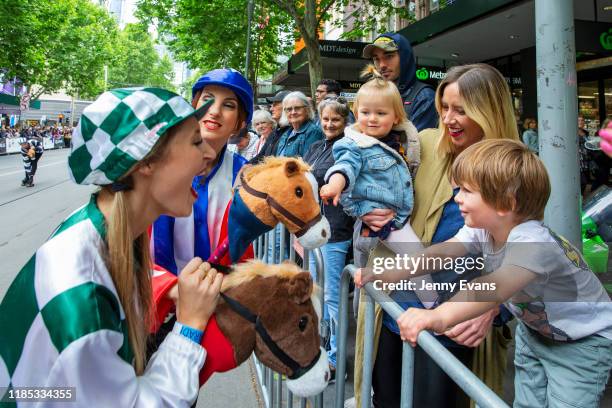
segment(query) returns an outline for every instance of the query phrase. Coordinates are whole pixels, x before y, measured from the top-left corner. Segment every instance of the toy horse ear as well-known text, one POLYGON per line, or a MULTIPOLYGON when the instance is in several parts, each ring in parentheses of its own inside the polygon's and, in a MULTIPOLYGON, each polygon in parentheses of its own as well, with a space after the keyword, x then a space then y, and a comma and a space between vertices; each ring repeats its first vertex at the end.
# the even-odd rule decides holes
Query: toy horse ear
POLYGON ((301 304, 309 300, 311 295, 313 284, 310 274, 307 272, 300 272, 290 279, 287 284, 288 286, 288 293, 291 299, 297 304, 301 304))
POLYGON ((285 172, 288 177, 290 177, 298 173, 299 171, 299 167, 297 161, 293 160, 290 160, 285 163, 285 172))

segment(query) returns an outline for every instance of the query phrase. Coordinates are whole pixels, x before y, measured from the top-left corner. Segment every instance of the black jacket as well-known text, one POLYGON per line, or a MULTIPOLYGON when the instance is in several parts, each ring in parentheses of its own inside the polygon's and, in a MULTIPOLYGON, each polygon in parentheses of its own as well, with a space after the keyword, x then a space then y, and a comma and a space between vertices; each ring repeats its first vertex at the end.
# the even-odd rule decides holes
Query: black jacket
MULTIPOLYGON (((325 183, 324 178, 326 171, 335 163, 332 151, 332 147, 334 143, 342 138, 345 134, 342 134, 331 141, 325 140, 315 142, 304 155, 303 159, 312 166, 312 172, 316 179, 320 189, 325 183)), ((338 242, 352 239, 353 231, 354 219, 344 213, 342 205, 335 206, 331 203, 327 205, 322 204, 322 211, 330 223, 331 231, 331 237, 329 242, 338 242)))
POLYGON ((265 157, 270 156, 276 156, 277 146, 279 141, 281 137, 285 132, 289 128, 288 127, 278 127, 269 135, 267 139, 259 153, 248 162, 248 163, 253 165, 261 163, 265 157))

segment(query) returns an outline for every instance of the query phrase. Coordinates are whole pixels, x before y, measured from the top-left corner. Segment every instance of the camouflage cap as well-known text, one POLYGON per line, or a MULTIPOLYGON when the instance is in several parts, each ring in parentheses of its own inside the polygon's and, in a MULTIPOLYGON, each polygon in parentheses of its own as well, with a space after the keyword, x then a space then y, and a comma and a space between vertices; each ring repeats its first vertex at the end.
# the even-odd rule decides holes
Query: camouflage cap
POLYGON ((386 52, 392 52, 400 50, 397 44, 392 38, 385 36, 381 36, 376 38, 374 42, 365 46, 364 51, 363 49, 362 57, 368 59, 372 58, 372 54, 375 48, 379 48, 386 52))

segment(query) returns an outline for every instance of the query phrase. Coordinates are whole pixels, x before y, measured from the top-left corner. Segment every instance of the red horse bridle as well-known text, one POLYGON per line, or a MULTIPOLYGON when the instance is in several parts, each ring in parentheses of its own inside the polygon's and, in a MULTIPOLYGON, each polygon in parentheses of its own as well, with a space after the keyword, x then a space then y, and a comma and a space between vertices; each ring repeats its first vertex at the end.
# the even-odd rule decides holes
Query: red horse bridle
POLYGON ((258 198, 264 199, 268 204, 268 205, 276 210, 283 216, 299 228, 300 228, 295 234, 298 238, 302 236, 314 225, 322 219, 322 215, 320 211, 312 220, 305 222, 285 208, 277 201, 267 193, 257 190, 248 185, 242 173, 241 176, 241 180, 242 186, 246 192, 258 198))

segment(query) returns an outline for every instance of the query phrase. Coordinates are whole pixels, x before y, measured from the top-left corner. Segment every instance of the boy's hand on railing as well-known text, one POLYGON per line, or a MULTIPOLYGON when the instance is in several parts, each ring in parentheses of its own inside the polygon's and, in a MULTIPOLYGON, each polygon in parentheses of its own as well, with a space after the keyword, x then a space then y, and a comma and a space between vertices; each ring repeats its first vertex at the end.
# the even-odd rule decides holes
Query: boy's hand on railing
POLYGON ((356 270, 354 277, 354 282, 356 287, 361 288, 367 283, 374 280, 374 274, 370 272, 369 272, 363 268, 360 268, 356 270))
POLYGON ((416 346, 419 333, 423 330, 432 330, 437 333, 444 332, 441 319, 438 317, 435 309, 430 310, 414 308, 410 308, 401 314, 397 321, 402 341, 407 341, 414 347, 416 346))

